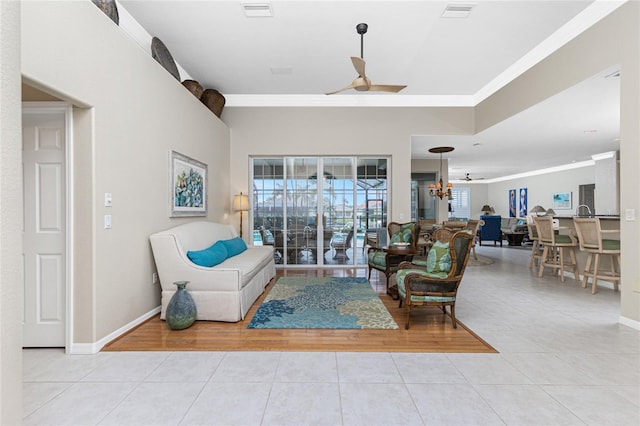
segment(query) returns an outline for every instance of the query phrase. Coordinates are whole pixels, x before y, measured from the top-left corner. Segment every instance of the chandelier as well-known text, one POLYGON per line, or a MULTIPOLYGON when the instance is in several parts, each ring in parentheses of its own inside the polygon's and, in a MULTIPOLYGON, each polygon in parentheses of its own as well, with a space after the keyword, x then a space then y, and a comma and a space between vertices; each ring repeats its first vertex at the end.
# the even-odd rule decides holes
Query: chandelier
POLYGON ((451 191, 452 185, 449 181, 445 186, 442 177, 442 154, 444 153, 453 151, 455 149, 452 147, 435 147, 428 150, 432 153, 440 153, 440 176, 439 181, 435 185, 430 183, 429 188, 429 192, 431 196, 436 196, 442 199, 446 196, 447 197, 452 198, 452 194, 451 191))

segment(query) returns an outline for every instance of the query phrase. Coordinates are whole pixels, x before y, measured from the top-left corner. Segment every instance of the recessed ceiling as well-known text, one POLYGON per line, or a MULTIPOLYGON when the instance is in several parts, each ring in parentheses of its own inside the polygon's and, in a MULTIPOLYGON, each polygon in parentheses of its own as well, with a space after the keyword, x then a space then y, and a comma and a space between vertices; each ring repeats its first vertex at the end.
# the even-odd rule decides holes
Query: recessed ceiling
MULTIPOLYGON (((175 61, 195 80, 226 95, 226 108, 247 105, 303 105, 310 100, 313 105, 414 106, 473 106, 571 38, 571 29, 586 28, 624 2, 571 0, 473 1, 273 1, 269 2, 156 0, 119 0, 119 4, 151 35, 162 39, 175 61), (399 94, 345 93, 329 96, 322 94, 341 87, 356 77, 350 57, 360 55, 360 38, 355 28, 361 21, 370 25, 363 44, 368 76, 374 82, 408 84, 399 94), (268 18, 246 17, 244 4, 267 4, 273 16, 268 18), (465 18, 454 19, 441 16, 450 5, 473 6, 465 18)), ((598 150, 615 150, 618 146, 611 141, 619 136, 619 110, 615 108, 620 85, 605 83, 600 75, 478 135, 458 137, 415 135, 411 140, 413 158, 424 158, 428 147, 446 145, 457 147, 449 157, 452 176, 463 178, 466 173, 487 178, 508 175, 527 167, 548 166, 550 162, 580 161, 598 150), (585 134, 586 129, 597 129, 597 133, 585 134), (520 164, 512 158, 523 158, 520 164)))

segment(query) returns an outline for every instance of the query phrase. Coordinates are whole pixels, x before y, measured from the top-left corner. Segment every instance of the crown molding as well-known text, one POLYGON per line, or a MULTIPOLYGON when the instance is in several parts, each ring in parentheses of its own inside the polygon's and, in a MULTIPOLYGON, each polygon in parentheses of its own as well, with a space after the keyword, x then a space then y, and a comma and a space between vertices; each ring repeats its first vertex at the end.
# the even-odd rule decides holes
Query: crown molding
POLYGON ((309 95, 259 95, 225 94, 225 108, 232 107, 471 107, 475 106, 474 96, 445 96, 411 95, 369 94, 309 95))

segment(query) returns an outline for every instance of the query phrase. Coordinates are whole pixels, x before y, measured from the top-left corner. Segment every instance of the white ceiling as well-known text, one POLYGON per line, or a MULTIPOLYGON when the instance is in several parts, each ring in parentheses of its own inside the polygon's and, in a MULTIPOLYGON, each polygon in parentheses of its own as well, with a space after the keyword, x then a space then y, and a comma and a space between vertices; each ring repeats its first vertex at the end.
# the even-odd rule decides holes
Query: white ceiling
MULTIPOLYGON (((205 88, 215 88, 225 95, 228 107, 253 105, 336 106, 473 106, 624 2, 617 1, 519 1, 326 1, 318 0, 270 1, 273 18, 247 18, 243 12, 242 3, 262 3, 218 0, 118 0, 119 4, 151 35, 161 39, 179 65, 205 88), (360 38, 355 27, 362 21, 370 26, 364 37, 364 58, 367 63, 367 75, 374 84, 406 84, 407 88, 397 94, 377 94, 348 91, 329 96, 323 94, 344 87, 357 77, 349 58, 360 55, 360 38), (441 17, 448 4, 474 5, 468 17, 459 19, 441 17)), ((448 136, 414 135, 411 142, 413 158, 438 158, 426 151, 431 146, 452 145, 457 149, 449 154, 451 178, 463 178, 465 174, 488 179, 589 159, 591 155, 619 149, 619 78, 604 78, 613 68, 475 136, 448 136)))

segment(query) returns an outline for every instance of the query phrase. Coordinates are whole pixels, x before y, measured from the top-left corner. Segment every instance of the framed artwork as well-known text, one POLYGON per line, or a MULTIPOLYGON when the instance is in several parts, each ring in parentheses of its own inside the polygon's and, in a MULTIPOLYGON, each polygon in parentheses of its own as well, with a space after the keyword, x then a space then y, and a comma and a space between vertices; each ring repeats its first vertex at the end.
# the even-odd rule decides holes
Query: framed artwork
POLYGON ((552 207, 555 211, 555 209, 572 209, 572 192, 563 192, 561 193, 553 193, 553 200, 552 207))
POLYGON ((515 189, 511 189, 510 191, 509 189, 509 217, 516 217, 517 210, 516 191, 515 189))
POLYGON ((519 193, 520 204, 519 213, 518 217, 526 217, 527 215, 527 188, 520 188, 519 193))
POLYGON ((174 151, 170 151, 170 217, 195 216, 207 216, 207 165, 194 159, 174 151))

